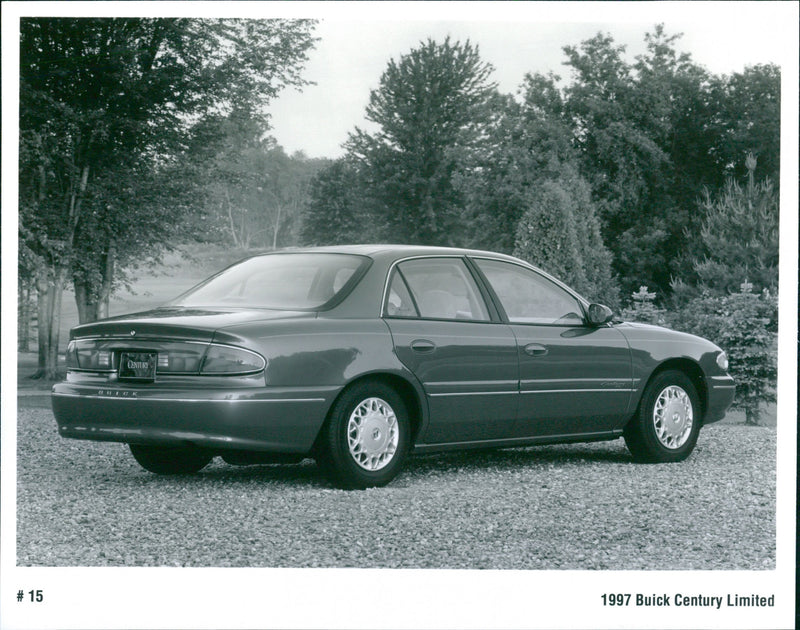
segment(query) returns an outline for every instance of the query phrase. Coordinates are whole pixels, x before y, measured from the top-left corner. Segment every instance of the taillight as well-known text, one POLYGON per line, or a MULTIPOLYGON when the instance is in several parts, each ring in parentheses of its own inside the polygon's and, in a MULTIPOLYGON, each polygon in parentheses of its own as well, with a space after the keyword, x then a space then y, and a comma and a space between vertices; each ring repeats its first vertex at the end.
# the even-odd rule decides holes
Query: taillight
POLYGON ((266 366, 266 361, 262 356, 247 350, 226 346, 211 344, 208 349, 204 358, 200 372, 203 375, 225 375, 254 373, 263 370, 266 366))
POLYGON ((65 361, 67 369, 75 369, 79 368, 75 341, 70 341, 67 348, 65 355, 65 361))
POLYGON ((157 354, 156 374, 165 375, 241 375, 261 372, 268 364, 261 355, 248 350, 222 345, 194 342, 137 340, 132 342, 115 339, 79 339, 70 341, 66 351, 66 365, 67 369, 91 372, 113 372, 119 369, 120 355, 127 352, 144 352, 157 354))
POLYGON ((109 371, 113 370, 112 359, 112 354, 110 350, 98 346, 95 341, 81 340, 74 340, 70 342, 67 350, 66 359, 67 367, 93 371, 109 371))
POLYGON ((200 368, 205 348, 205 345, 186 345, 173 344, 168 348, 159 350, 158 356, 157 369, 157 373, 168 374, 173 373, 177 374, 198 373, 200 368))

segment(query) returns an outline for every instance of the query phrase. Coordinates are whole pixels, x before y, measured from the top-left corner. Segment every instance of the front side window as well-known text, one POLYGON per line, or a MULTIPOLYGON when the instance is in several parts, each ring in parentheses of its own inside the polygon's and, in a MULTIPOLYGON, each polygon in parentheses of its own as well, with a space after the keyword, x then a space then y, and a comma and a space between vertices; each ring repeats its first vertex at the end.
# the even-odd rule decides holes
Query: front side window
POLYGON ((476 263, 486 277, 496 294, 511 323, 563 325, 579 325, 583 323, 583 311, 577 299, 553 282, 533 271, 512 263, 486 259, 475 259, 476 263))
POLYGON ((210 307, 214 306, 260 308, 287 310, 318 308, 335 298, 368 262, 368 258, 346 254, 318 253, 281 253, 254 257, 232 266, 176 299, 171 305, 190 307, 210 307))
POLYGON ((419 317, 433 319, 480 321, 490 321, 489 313, 477 287, 463 260, 456 258, 429 258, 409 260, 399 264, 393 276, 387 299, 386 312, 387 316, 404 317, 419 317))

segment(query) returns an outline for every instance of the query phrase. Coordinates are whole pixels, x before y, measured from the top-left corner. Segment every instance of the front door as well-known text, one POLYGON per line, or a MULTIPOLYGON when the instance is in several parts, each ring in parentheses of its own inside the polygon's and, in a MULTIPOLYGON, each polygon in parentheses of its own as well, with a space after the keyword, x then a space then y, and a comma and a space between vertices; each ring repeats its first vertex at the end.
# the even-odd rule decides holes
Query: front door
POLYGON ((517 341, 520 370, 520 400, 518 417, 514 430, 515 437, 582 435, 607 432, 619 425, 626 412, 633 389, 631 355, 626 339, 612 326, 593 327, 586 324, 581 303, 564 289, 544 276, 524 267, 509 262, 486 259, 474 259, 501 303, 517 341))
POLYGON ((430 421, 417 443, 432 444, 470 442, 512 437, 517 411, 518 389, 518 365, 516 340, 508 325, 492 319, 486 304, 463 260, 458 257, 436 257, 407 260, 397 265, 392 275, 384 312, 385 320, 391 331, 397 356, 420 380, 427 396, 430 421))

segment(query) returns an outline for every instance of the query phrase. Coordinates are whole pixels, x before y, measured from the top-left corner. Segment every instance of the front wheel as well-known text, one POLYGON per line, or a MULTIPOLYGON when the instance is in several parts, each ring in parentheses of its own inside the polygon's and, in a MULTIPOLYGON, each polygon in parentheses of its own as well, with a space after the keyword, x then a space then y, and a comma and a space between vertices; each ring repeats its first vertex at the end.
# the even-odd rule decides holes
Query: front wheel
POLYGON ((196 473, 207 465, 213 457, 210 453, 198 448, 189 446, 160 446, 129 444, 130 449, 137 462, 145 469, 156 474, 171 475, 196 473))
POLYGON ((394 389, 384 383, 374 382, 364 382, 347 389, 333 407, 324 430, 322 449, 319 456, 320 463, 330 478, 337 486, 347 489, 362 489, 388 484, 400 471, 409 448, 409 420, 404 402, 394 389))
POLYGON ((699 399, 694 385, 685 373, 675 370, 666 370, 655 377, 646 388, 636 415, 625 428, 624 437, 627 446, 636 461, 649 462, 673 462, 685 460, 695 447, 701 423, 699 399))

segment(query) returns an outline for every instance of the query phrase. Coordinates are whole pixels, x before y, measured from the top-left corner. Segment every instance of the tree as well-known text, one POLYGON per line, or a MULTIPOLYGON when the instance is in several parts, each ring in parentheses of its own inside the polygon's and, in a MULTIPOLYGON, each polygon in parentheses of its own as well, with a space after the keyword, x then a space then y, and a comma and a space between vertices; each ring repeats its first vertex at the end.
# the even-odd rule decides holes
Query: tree
POLYGON ((484 137, 472 160, 463 163, 455 179, 455 184, 463 201, 464 208, 462 221, 465 245, 510 253, 514 250, 517 226, 529 205, 531 196, 545 180, 558 178, 565 167, 577 168, 577 154, 571 146, 571 131, 561 120, 557 112, 557 102, 560 97, 555 87, 556 76, 528 75, 522 89, 523 102, 519 103, 510 96, 495 94, 490 103, 491 114, 486 123, 484 137), (546 108, 541 107, 541 99, 551 99, 546 108))
POLYGON ((196 129, 195 143, 205 165, 205 199, 201 202, 206 209, 215 233, 221 239, 237 248, 244 249, 294 245, 298 243, 302 210, 307 200, 309 183, 313 175, 325 164, 327 160, 310 160, 300 153, 289 157, 258 122, 246 117, 229 116, 224 118, 203 121, 196 129))
POLYGON ((714 175, 713 161, 708 157, 711 140, 707 131, 707 73, 692 62, 689 54, 678 54, 674 47, 679 36, 668 36, 659 24, 653 32, 646 35, 647 52, 630 65, 623 57, 624 47, 615 45, 610 36, 599 35, 582 43, 580 48, 566 47, 567 63, 573 70, 574 82, 564 90, 565 110, 576 134, 576 146, 581 156, 582 172, 590 182, 603 224, 603 235, 614 255, 614 269, 622 277, 625 291, 631 291, 643 283, 663 291, 668 290, 671 276, 680 270, 681 258, 677 253, 686 250, 684 227, 699 227, 693 210, 695 198, 714 175))
POLYGON ((105 170, 96 176, 84 199, 84 212, 79 219, 72 247, 71 273, 80 323, 89 322, 108 316, 109 300, 115 289, 128 284, 135 269, 157 265, 165 251, 195 236, 203 222, 197 210, 200 196, 197 187, 186 184, 196 178, 189 165, 163 165, 156 168, 143 161, 105 170))
POLYGON ((648 286, 641 286, 638 291, 631 294, 631 299, 630 306, 622 310, 621 316, 624 321, 631 321, 663 326, 665 323, 665 309, 661 309, 655 306, 656 294, 648 291, 648 286))
POLYGON ((779 201, 777 192, 769 178, 757 183, 755 179, 756 158, 752 154, 747 158, 748 180, 744 189, 735 181, 729 178, 716 200, 706 191, 702 202, 705 218, 700 234, 702 253, 694 261, 694 267, 698 280, 698 290, 717 295, 726 295, 736 291, 743 279, 749 283, 759 292, 766 289, 776 294, 778 285, 779 231, 779 201))
POLYGON ((621 278, 626 293, 645 283, 661 294, 669 294, 675 276, 696 283, 693 261, 700 253, 695 236, 701 229, 704 213, 698 212, 696 200, 709 190, 722 188, 727 175, 743 176, 742 159, 748 150, 756 154, 766 175, 776 178, 779 161, 780 73, 775 65, 754 66, 729 77, 714 77, 694 62, 689 54, 677 51, 680 35, 668 35, 661 24, 645 35, 646 51, 631 64, 624 58, 624 48, 602 33, 576 46, 564 47, 574 78, 562 91, 562 99, 542 99, 551 111, 561 112, 573 131, 581 165, 581 173, 590 183, 602 223, 603 236, 614 257, 614 270, 621 278))
POLYGON ((288 157, 282 150, 275 150, 272 155, 273 159, 266 172, 266 178, 261 191, 264 197, 268 215, 272 218, 271 246, 274 250, 279 246, 298 245, 301 241, 301 233, 304 214, 309 199, 311 182, 314 176, 330 162, 326 159, 309 159, 300 152, 288 157))
POLYGON ((611 273, 611 255, 602 242, 600 227, 591 198, 589 185, 575 172, 566 167, 558 178, 542 182, 536 191, 530 193, 530 204, 517 227, 514 255, 526 260, 551 273, 591 299, 616 305, 618 301, 618 290, 611 273))
POLYGON ((366 185, 376 202, 394 240, 430 244, 455 244, 458 240, 459 198, 453 183, 454 174, 462 161, 468 160, 481 140, 481 126, 487 115, 486 105, 495 88, 488 80, 493 67, 481 61, 477 47, 469 43, 451 43, 449 38, 440 44, 429 40, 396 61, 391 60, 381 78, 379 88, 371 92, 365 116, 379 127, 373 135, 357 128, 350 136, 347 145, 349 154, 361 162, 366 185))
MULTIPOLYGON (((282 20, 93 19, 39 18, 21 20, 20 107, 20 237, 42 263, 37 273, 39 324, 39 373, 51 378, 55 376, 61 291, 71 278, 86 286, 75 293, 84 303, 78 308, 88 318, 99 312, 92 300, 103 299, 113 281, 105 275, 136 257, 125 256, 123 247, 141 242, 140 236, 125 242, 112 219, 130 228, 149 223, 154 204, 140 203, 136 195, 126 195, 126 206, 103 204, 127 181, 130 190, 171 191, 164 178, 192 160, 184 151, 187 133, 193 123, 207 115, 226 114, 237 108, 251 117, 265 119, 262 106, 285 85, 304 85, 299 72, 314 41, 310 34, 313 22, 282 20), (132 185, 146 180, 148 187, 132 185)), ((181 225, 186 206, 163 194, 156 201, 168 226, 181 225)), ((172 242, 172 230, 146 230, 151 256, 172 242)))
POLYGON ((387 230, 382 223, 383 218, 375 209, 374 200, 367 198, 367 190, 357 165, 352 159, 342 158, 334 162, 316 174, 310 183, 308 203, 304 211, 301 232, 301 243, 309 245, 326 245, 360 243, 380 240, 387 230))
POLYGON ((716 189, 722 185, 722 179, 731 177, 740 182, 747 174, 744 157, 752 153, 757 160, 762 178, 780 182, 780 163, 781 79, 780 68, 772 63, 747 67, 743 72, 715 78, 711 86, 712 97, 715 110, 710 126, 714 134, 714 142, 711 154, 716 159, 721 180, 709 188, 716 189))

